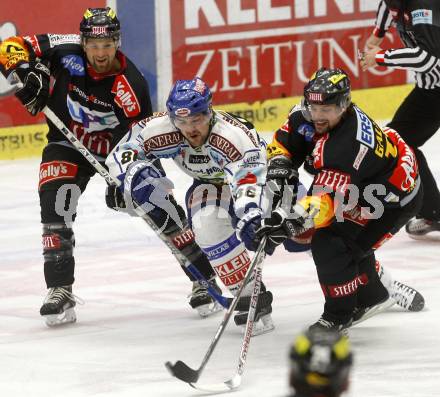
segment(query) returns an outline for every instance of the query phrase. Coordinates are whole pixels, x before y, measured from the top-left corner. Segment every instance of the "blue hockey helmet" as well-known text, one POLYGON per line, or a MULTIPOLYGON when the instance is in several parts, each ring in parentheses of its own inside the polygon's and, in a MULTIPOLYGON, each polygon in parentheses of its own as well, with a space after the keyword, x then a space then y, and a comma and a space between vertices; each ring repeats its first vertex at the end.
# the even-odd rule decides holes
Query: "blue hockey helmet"
POLYGON ((196 76, 193 80, 177 80, 170 92, 166 105, 169 114, 172 119, 178 117, 186 117, 201 113, 209 114, 211 112, 212 96, 210 89, 203 80, 196 76))

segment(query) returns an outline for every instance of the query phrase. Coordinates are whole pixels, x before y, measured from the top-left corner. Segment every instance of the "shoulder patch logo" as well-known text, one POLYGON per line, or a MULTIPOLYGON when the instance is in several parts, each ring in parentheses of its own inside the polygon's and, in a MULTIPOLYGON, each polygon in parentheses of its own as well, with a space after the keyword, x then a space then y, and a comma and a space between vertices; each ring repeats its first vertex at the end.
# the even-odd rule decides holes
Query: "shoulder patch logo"
POLYGON ((357 108, 355 108, 358 123, 357 128, 357 135, 356 137, 359 142, 363 143, 374 150, 375 144, 374 131, 373 124, 369 118, 361 111, 357 108))
POLYGON ((118 75, 115 80, 111 91, 115 96, 115 102, 124 112, 127 117, 133 117, 137 116, 140 112, 140 107, 139 102, 131 86, 128 81, 124 75, 118 75))
POLYGON ((79 56, 77 55, 69 55, 62 58, 61 59, 61 64, 62 62, 64 68, 68 70, 71 76, 84 76, 85 74, 84 60, 79 56))
POLYGON ((417 9, 412 11, 411 12, 412 25, 423 24, 433 24, 433 11, 428 9, 417 9))
POLYGON ((298 128, 297 131, 301 136, 302 134, 307 142, 312 142, 313 138, 315 134, 315 130, 313 126, 312 125, 308 123, 303 123, 305 124, 301 124, 298 128))

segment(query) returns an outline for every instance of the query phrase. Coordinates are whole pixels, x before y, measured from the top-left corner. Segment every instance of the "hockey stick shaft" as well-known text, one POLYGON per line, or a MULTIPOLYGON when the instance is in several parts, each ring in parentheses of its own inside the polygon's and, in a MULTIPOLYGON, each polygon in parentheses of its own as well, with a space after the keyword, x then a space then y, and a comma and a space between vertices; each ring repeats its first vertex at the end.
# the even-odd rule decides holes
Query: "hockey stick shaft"
POLYGON ((211 297, 212 297, 222 306, 227 309, 230 305, 230 298, 225 297, 216 291, 212 286, 200 272, 193 264, 187 261, 184 265, 188 270, 199 282, 202 286, 206 288, 211 297))
MULTIPOLYGON (((99 162, 94 156, 77 138, 65 125, 53 111, 47 106, 46 106, 41 110, 46 116, 56 127, 68 140, 85 158, 95 169, 108 183, 113 185, 120 186, 121 182, 116 178, 110 175, 106 168, 102 166, 99 162)), ((19 90, 24 86, 20 78, 16 72, 11 73, 11 79, 10 83, 14 83, 13 86, 15 91, 19 90)))
MULTIPOLYGON (((190 262, 177 250, 169 239, 163 233, 159 232, 159 229, 148 214, 143 211, 138 207, 135 210, 153 230, 160 239, 166 244, 180 264, 186 268, 199 282, 207 288, 209 294, 226 309, 229 305, 229 300, 216 291, 194 265, 190 262)), ((77 138, 48 106, 46 106, 42 111, 46 116, 69 141, 85 158, 106 181, 110 184, 118 186, 121 186, 121 181, 110 174, 105 167, 101 165, 97 159, 93 155, 77 138)))
POLYGON ((263 254, 260 256, 255 268, 255 277, 252 295, 251 294, 251 298, 246 326, 241 349, 239 359, 237 370, 237 373, 240 377, 243 373, 252 333, 256 314, 256 310, 261 287, 262 277, 262 268, 265 255, 263 250, 263 254))
POLYGON ((254 280, 252 293, 250 297, 250 304, 248 307, 248 315, 244 334, 239 357, 237 369, 233 377, 230 379, 221 383, 201 386, 191 383, 192 387, 202 391, 215 393, 228 391, 236 389, 241 385, 242 376, 244 372, 245 365, 254 326, 255 318, 256 317, 257 303, 259 302, 262 279, 262 268, 265 254, 264 252, 258 257, 256 266, 253 272, 255 278, 254 280))
POLYGON ((260 256, 264 255, 264 249, 266 241, 266 236, 261 241, 253 259, 250 265, 246 275, 238 291, 226 313, 224 318, 218 329, 214 338, 213 342, 205 355, 199 370, 203 370, 206 365, 227 325, 235 309, 244 289, 248 283, 251 278, 253 273, 256 266, 260 260, 260 256))
MULTIPOLYGON (((85 158, 95 169, 108 183, 113 185, 120 186, 121 182, 116 178, 112 177, 105 167, 102 166, 99 162, 93 155, 77 138, 65 125, 53 111, 47 106, 46 106, 41 110, 46 116, 68 140, 85 158)), ((13 86, 15 91, 20 89, 24 86, 17 73, 13 72, 11 75, 12 82, 14 82, 13 86)))
POLYGON ((45 106, 42 111, 46 116, 57 128, 72 144, 85 158, 95 169, 108 183, 114 185, 119 186, 121 185, 121 181, 111 175, 104 166, 102 166, 99 162, 93 155, 77 138, 64 124, 52 110, 47 106, 45 106))
POLYGON ((196 383, 203 371, 214 351, 238 303, 244 289, 250 280, 257 265, 262 262, 261 256, 264 255, 264 249, 266 242, 266 236, 263 237, 250 264, 245 277, 236 295, 233 299, 209 346, 207 351, 198 369, 194 370, 181 361, 177 361, 175 365, 173 365, 169 362, 166 363, 166 366, 172 375, 188 383, 196 383))

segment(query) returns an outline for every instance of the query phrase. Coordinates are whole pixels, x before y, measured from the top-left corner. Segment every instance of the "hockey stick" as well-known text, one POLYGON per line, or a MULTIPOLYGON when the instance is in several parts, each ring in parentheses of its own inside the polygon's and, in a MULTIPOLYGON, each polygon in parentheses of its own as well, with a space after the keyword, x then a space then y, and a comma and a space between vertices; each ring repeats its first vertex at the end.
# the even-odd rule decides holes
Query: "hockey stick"
POLYGON ((260 258, 257 260, 257 264, 255 270, 255 279, 249 309, 246 325, 236 372, 232 378, 224 382, 221 386, 225 386, 230 390, 238 388, 241 384, 242 377, 244 372, 244 369, 253 329, 258 301, 261 287, 262 277, 262 268, 265 255, 264 251, 260 258))
POLYGON ((264 249, 266 241, 266 236, 263 236, 261 241, 238 292, 232 301, 210 344, 201 364, 196 371, 179 359, 174 365, 169 361, 165 363, 166 367, 173 376, 189 384, 194 388, 210 392, 222 392, 232 390, 240 386, 250 339, 252 332, 256 306, 261 283, 261 267, 265 256, 264 249), (255 281, 250 303, 248 318, 246 326, 245 335, 243 340, 237 372, 232 379, 217 385, 211 385, 204 387, 197 386, 196 384, 214 351, 228 323, 245 287, 255 272, 255 281))
POLYGON ((255 278, 252 295, 251 296, 249 310, 244 335, 237 367, 235 374, 228 380, 218 384, 211 384, 200 386, 196 384, 190 383, 190 386, 198 390, 210 393, 218 393, 232 391, 240 387, 245 365, 250 342, 252 334, 257 306, 257 301, 259 304, 259 295, 261 287, 262 275, 262 267, 264 255, 261 255, 254 272, 255 278))

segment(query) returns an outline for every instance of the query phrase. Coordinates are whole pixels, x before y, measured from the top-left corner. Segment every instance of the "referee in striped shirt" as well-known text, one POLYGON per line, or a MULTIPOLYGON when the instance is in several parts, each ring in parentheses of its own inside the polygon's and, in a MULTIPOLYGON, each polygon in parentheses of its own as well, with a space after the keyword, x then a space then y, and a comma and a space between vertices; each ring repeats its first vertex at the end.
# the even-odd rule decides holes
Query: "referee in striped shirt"
POLYGON ((440 192, 435 180, 429 168, 425 157, 419 148, 431 137, 435 134, 440 127, 440 0, 381 0, 378 7, 375 28, 365 44, 365 52, 361 55, 360 63, 363 70, 379 65, 399 69, 415 71, 416 85, 400 106, 388 126, 398 131, 405 141, 414 148, 418 161, 425 194, 423 206, 415 219, 408 222, 405 229, 411 237, 418 239, 440 239, 440 192), (393 49, 384 49, 380 47, 386 32, 392 24, 396 27, 404 47, 393 49))

